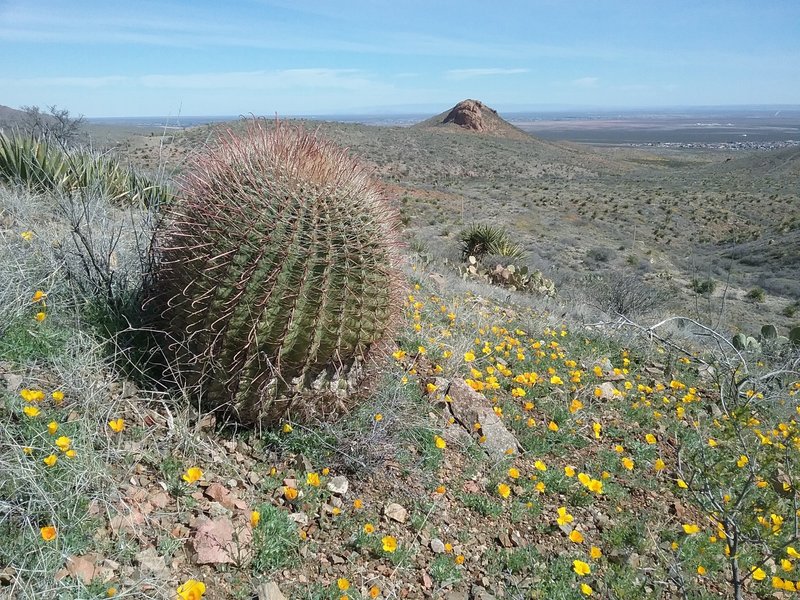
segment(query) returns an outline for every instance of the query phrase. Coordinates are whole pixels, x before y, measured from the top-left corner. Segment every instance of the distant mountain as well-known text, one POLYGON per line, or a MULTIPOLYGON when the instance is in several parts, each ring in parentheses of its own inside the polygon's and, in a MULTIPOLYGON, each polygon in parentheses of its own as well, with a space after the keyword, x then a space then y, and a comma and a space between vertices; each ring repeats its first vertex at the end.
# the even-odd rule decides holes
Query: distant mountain
POLYGON ((4 105, 0 105, 0 125, 17 123, 23 119, 25 114, 23 111, 12 108, 4 105))
POLYGON ((443 128, 457 131, 460 130, 498 137, 517 139, 531 139, 530 135, 514 126, 498 115, 497 111, 477 100, 467 99, 460 102, 450 109, 413 126, 413 127, 426 129, 443 128))
POLYGON ((734 158, 712 168, 720 172, 739 176, 785 178, 789 177, 796 178, 800 177, 800 147, 796 146, 788 148, 765 152, 749 154, 741 158, 734 158))

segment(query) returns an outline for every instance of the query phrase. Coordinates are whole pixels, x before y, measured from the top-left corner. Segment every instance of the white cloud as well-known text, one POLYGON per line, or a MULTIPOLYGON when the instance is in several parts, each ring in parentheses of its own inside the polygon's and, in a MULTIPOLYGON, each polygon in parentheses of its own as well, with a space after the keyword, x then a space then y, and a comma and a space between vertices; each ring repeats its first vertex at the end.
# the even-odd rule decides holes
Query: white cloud
POLYGON ((348 69, 309 68, 266 71, 231 72, 185 74, 147 75, 137 79, 144 87, 155 88, 190 89, 246 89, 332 88, 336 89, 359 90, 370 85, 370 81, 358 70, 348 69))
POLYGON ((156 89, 214 89, 256 90, 291 89, 331 89, 355 91, 382 85, 372 81, 359 70, 346 69, 309 68, 266 71, 196 73, 190 74, 153 74, 135 77, 117 75, 93 77, 63 77, 0 78, 0 87, 48 87, 111 88, 126 85, 156 89))
POLYGON ((42 77, 22 78, 0 78, 0 87, 8 88, 25 86, 36 87, 63 87, 96 88, 115 86, 126 83, 130 83, 133 79, 129 77, 117 75, 110 76, 87 77, 73 76, 42 77))
POLYGON ((520 68, 472 68, 470 69, 460 69, 448 70, 445 74, 448 79, 461 80, 477 77, 513 75, 528 73, 530 69, 520 68))

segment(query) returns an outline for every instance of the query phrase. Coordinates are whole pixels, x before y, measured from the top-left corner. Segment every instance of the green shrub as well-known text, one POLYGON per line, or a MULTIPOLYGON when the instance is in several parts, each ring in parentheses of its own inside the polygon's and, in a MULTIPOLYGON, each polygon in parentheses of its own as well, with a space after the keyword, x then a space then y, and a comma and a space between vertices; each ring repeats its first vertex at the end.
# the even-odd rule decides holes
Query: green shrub
POLYGON ((707 296, 712 295, 716 288, 716 282, 711 279, 707 279, 703 280, 693 279, 691 282, 691 288, 697 295, 707 296))
POLYGON ((766 297, 766 292, 761 288, 757 287, 752 289, 746 294, 746 298, 755 302, 760 303, 764 301, 766 297))
POLYGON ((155 236, 162 259, 150 297, 163 308, 167 331, 185 343, 176 356, 188 383, 195 386, 208 408, 223 408, 242 423, 275 423, 291 409, 293 416, 329 415, 354 395, 367 353, 387 334, 401 301, 395 213, 371 175, 343 150, 298 129, 280 125, 270 131, 256 121, 241 138, 232 134, 197 159, 185 178, 182 193, 155 236))

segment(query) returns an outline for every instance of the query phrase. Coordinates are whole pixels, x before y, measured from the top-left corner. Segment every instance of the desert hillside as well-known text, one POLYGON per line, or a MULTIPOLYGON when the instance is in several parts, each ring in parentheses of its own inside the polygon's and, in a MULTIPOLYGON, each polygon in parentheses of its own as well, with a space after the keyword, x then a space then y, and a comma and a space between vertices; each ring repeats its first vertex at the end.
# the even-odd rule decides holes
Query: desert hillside
POLYGON ((313 121, 248 123, 240 121, 169 132, 119 130, 106 137, 103 152, 0 137, 0 485, 0 598, 120 598, 296 600, 429 599, 468 600, 711 598, 783 599, 800 588, 800 533, 796 527, 800 470, 800 352, 796 154, 619 150, 543 141, 512 129, 481 102, 467 101, 482 124, 462 131, 467 121, 449 111, 417 128, 383 127, 313 121))

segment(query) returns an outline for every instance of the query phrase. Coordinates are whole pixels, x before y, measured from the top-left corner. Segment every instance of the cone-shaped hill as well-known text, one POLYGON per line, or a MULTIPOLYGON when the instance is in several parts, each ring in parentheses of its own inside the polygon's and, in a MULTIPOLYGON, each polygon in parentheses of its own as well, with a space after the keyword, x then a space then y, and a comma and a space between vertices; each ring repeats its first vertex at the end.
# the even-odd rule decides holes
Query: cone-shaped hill
POLYGON ((467 99, 460 102, 450 109, 415 125, 412 127, 426 129, 441 128, 456 131, 460 130, 493 136, 517 139, 531 139, 530 135, 507 122, 498 115, 497 111, 477 100, 467 99))

